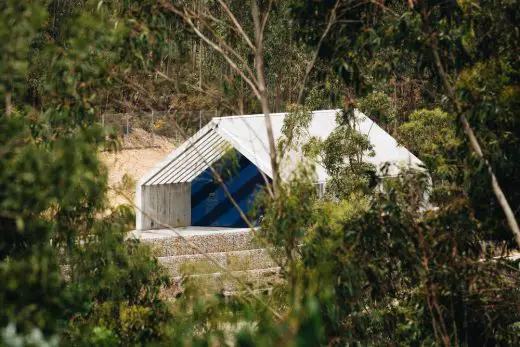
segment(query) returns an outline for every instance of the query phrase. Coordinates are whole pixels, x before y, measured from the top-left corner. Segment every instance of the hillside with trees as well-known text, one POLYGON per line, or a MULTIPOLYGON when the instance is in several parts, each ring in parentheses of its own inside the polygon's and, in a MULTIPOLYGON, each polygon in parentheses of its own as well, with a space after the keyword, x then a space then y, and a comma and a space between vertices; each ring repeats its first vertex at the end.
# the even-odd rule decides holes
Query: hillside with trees
MULTIPOLYGON (((112 0, 7 0, 0 2, 0 308, 0 346, 178 346, 368 345, 373 346, 514 346, 520 344, 520 274, 517 252, 520 244, 520 6, 516 0, 435 1, 425 0, 282 0, 112 0), (263 217, 254 237, 269 250, 281 268, 281 281, 269 292, 206 293, 203 287, 188 283, 183 293, 167 295, 171 280, 147 246, 127 235, 134 227, 135 207, 131 201, 114 207, 108 199, 129 187, 113 184, 103 160, 123 150, 121 129, 105 125, 104 115, 216 111, 218 115, 264 113, 274 179, 254 202, 263 217), (373 152, 367 137, 354 132, 353 109, 361 110, 424 162, 424 170, 406 170, 390 179, 378 180, 371 165, 362 160, 373 152), (295 145, 324 167, 331 179, 323 197, 316 196, 312 166, 303 165, 287 179, 281 179, 278 167, 295 145), (325 140, 303 140, 312 110, 338 109, 338 128, 325 140), (281 141, 274 141, 269 114, 288 111, 281 141)), ((161 136, 182 140, 197 130, 202 118, 179 124, 173 116, 150 125, 162 129, 161 136)))

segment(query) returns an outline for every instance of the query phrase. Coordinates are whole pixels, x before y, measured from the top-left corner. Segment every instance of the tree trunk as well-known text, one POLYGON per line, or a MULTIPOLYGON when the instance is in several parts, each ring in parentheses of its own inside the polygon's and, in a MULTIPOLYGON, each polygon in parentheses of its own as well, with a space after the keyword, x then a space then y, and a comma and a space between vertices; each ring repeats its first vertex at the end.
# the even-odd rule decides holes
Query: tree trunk
POLYGON ((281 92, 280 77, 277 77, 276 88, 276 93, 275 104, 274 106, 275 112, 279 112, 281 107, 281 92))
POLYGON ((255 67, 257 78, 257 84, 260 97, 260 101, 265 120, 266 127, 269 145, 270 157, 272 173, 273 187, 273 192, 276 199, 278 197, 279 175, 279 171, 277 153, 273 132, 272 122, 270 117, 270 113, 268 99, 268 94, 266 86, 264 71, 263 48, 263 28, 258 7, 256 0, 252 0, 252 14, 255 31, 255 47, 254 51, 255 55, 255 67))
POLYGON ((471 147, 478 157, 483 160, 491 179, 492 189, 505 215, 508 224, 515 238, 518 247, 520 247, 520 228, 513 211, 503 192, 489 161, 485 158, 481 147, 476 136, 459 104, 454 90, 448 79, 443 67, 438 50, 437 40, 435 35, 432 31, 429 22, 428 13, 424 3, 422 4, 421 13, 425 32, 430 39, 430 47, 432 51, 437 71, 442 82, 445 90, 449 99, 453 103, 458 117, 461 121, 463 129, 467 136, 471 147))
POLYGON ((11 92, 6 92, 5 95, 5 110, 6 118, 10 118, 12 111, 12 96, 11 92))

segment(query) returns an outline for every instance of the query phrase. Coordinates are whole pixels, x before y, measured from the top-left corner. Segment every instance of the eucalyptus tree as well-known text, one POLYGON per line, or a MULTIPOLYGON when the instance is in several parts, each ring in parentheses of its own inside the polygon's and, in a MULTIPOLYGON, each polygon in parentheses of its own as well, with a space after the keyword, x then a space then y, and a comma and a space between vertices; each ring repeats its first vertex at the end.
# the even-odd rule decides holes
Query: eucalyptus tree
MULTIPOLYGON (((519 202, 518 190, 512 187, 517 185, 518 155, 517 126, 513 97, 518 83, 515 76, 518 63, 518 10, 514 3, 507 1, 481 1, 477 3, 442 2, 428 1, 352 3, 344 0, 346 10, 338 13, 338 24, 333 27, 323 44, 331 49, 323 54, 333 61, 342 75, 363 95, 373 90, 382 90, 381 82, 392 88, 386 91, 391 97, 397 87, 399 78, 417 81, 422 98, 421 107, 440 107, 456 117, 458 134, 465 134, 458 161, 465 162, 466 196, 470 198, 477 214, 486 225, 488 232, 500 238, 510 239, 506 230, 519 242, 517 217, 519 202)), ((325 23, 329 12, 336 4, 328 1, 308 6, 305 2, 296 2, 294 13, 300 21, 302 30, 300 35, 310 41, 315 40, 320 36, 305 28, 318 23, 325 23)), ((407 120, 409 113, 396 115, 402 122, 407 120)))
POLYGON ((133 211, 127 207, 111 210, 107 208, 106 194, 108 187, 106 169, 97 156, 106 135, 96 121, 101 112, 102 92, 112 83, 111 72, 121 60, 123 28, 116 26, 108 8, 87 2, 62 22, 59 40, 47 35, 52 28, 46 1, 9 1, 0 3, 0 35, 3 54, 0 60, 0 95, 0 283, 0 322, 2 343, 38 343, 33 336, 41 336, 43 340, 66 344, 89 345, 103 343, 135 344, 157 339, 159 323, 168 317, 164 303, 158 299, 158 289, 168 282, 146 250, 126 238, 133 219, 133 211))

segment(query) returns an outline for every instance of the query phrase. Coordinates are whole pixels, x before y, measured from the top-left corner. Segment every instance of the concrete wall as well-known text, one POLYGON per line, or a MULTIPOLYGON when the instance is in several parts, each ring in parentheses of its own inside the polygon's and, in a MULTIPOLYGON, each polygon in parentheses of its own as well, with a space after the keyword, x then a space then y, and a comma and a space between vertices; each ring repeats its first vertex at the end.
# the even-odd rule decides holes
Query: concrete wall
POLYGON ((136 212, 136 230, 146 230, 150 229, 161 228, 153 219, 162 223, 177 227, 190 225, 191 221, 191 183, 179 183, 175 184, 151 185, 137 186, 136 199, 138 209, 136 212))

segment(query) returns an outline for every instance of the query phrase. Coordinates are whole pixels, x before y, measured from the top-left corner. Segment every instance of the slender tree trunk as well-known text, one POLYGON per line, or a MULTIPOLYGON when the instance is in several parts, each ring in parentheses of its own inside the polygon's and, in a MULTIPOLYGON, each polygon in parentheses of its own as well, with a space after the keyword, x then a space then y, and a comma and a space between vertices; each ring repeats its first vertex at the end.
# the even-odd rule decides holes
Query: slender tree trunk
POLYGON ((202 83, 203 79, 202 72, 203 71, 202 66, 202 56, 203 46, 201 42, 199 44, 198 60, 199 68, 199 88, 202 88, 202 83))
POLYGON ((12 113, 12 96, 11 92, 6 92, 5 95, 5 110, 6 118, 10 118, 10 117, 12 113))
POLYGON ((432 51, 437 71, 442 81, 448 97, 455 107, 456 113, 462 124, 463 129, 467 136, 472 149, 482 161, 483 160, 491 179, 492 189, 505 215, 508 224, 515 238, 518 247, 520 247, 520 228, 513 211, 498 181, 490 163, 484 156, 482 149, 476 136, 460 106, 452 86, 444 70, 438 50, 438 45, 436 37, 429 24, 429 19, 425 3, 421 2, 421 14, 424 26, 424 29, 430 40, 430 47, 432 51))
POLYGON ((306 82, 314 65, 316 61, 322 44, 329 31, 336 20, 336 12, 339 5, 340 1, 338 0, 332 9, 325 29, 321 36, 315 51, 311 59, 307 65, 305 73, 301 83, 300 90, 298 96, 297 103, 301 105, 306 83, 306 82))
MULTIPOLYGON (((199 38, 199 49, 198 54, 199 82, 199 88, 202 89, 202 62, 202 57, 203 49, 202 40, 203 39, 199 38)), ((199 15, 199 17, 202 9, 202 1, 199 1, 198 7, 198 11, 199 15)), ((200 32, 201 29, 201 23, 200 19, 197 23, 197 26, 200 32)))
POLYGON ((193 40, 192 47, 192 71, 195 71, 196 65, 197 47, 197 40, 193 40))
POLYGON ((279 112, 281 107, 281 88, 280 77, 277 77, 276 88, 276 95, 275 104, 274 109, 275 107, 275 112, 279 112))
MULTIPOLYGON (((278 198, 279 171, 277 153, 273 132, 272 122, 270 117, 270 113, 268 99, 268 94, 266 86, 264 71, 263 46, 263 26, 256 0, 252 0, 252 13, 255 31, 255 47, 254 51, 255 55, 255 66, 258 90, 260 95, 260 101, 265 120, 266 127, 269 145, 270 157, 272 171, 273 187, 273 194, 278 198)), ((264 16, 268 16, 267 12, 264 16)))
POLYGON ((239 96, 238 101, 239 105, 239 113, 241 114, 245 114, 244 107, 244 94, 243 81, 244 80, 240 79, 239 96))
MULTIPOLYGON (((266 25, 270 10, 273 0, 267 3, 267 8, 263 17, 260 15, 257 0, 251 0, 251 11, 254 23, 255 41, 255 46, 251 41, 230 10, 226 12, 228 16, 236 27, 237 31, 243 38, 251 49, 255 57, 254 69, 251 69, 246 58, 242 57, 232 48, 224 42, 223 38, 217 35, 212 39, 207 36, 199 30, 199 26, 192 21, 193 15, 185 9, 179 8, 167 2, 162 3, 164 6, 183 18, 201 40, 216 52, 221 55, 228 64, 230 68, 240 75, 243 80, 249 85, 257 98, 260 102, 265 119, 266 128, 269 145, 270 159, 272 171, 272 186, 267 184, 267 189, 272 197, 276 198, 279 179, 279 173, 277 153, 270 114, 267 88, 265 79, 263 53, 263 33, 266 25)), ((223 1, 219 1, 220 5, 226 10, 228 5, 223 1)))

